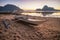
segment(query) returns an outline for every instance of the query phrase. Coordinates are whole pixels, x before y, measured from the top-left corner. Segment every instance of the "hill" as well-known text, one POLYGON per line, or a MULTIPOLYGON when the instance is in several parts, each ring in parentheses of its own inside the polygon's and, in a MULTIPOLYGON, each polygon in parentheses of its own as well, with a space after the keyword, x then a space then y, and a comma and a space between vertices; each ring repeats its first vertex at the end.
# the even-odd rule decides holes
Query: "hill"
POLYGON ((4 12, 12 12, 16 10, 23 11, 22 9, 16 6, 11 4, 8 4, 4 6, 0 6, 0 13, 1 11, 4 12))
POLYGON ((41 9, 39 8, 35 10, 38 11, 60 11, 52 7, 50 7, 46 5, 41 9))

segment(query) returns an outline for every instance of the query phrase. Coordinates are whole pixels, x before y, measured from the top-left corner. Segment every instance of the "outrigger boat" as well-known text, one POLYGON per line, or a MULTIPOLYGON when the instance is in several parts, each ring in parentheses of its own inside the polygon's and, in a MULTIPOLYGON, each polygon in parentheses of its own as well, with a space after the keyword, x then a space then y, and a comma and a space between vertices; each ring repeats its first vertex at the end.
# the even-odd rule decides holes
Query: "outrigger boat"
POLYGON ((17 22, 21 22, 33 25, 37 25, 46 21, 47 20, 41 20, 33 18, 35 19, 31 18, 27 17, 29 16, 23 16, 19 15, 21 16, 15 16, 15 19, 17 22))

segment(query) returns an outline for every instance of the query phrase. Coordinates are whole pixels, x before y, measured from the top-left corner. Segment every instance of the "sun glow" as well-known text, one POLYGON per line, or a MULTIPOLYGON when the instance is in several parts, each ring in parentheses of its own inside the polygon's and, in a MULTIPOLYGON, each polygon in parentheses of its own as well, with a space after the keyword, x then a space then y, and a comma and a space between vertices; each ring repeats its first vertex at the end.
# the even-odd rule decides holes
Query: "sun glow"
POLYGON ((11 4, 16 5, 22 9, 27 10, 34 10, 38 8, 41 8, 42 9, 44 5, 46 5, 50 7, 52 7, 56 9, 60 9, 60 0, 4 0, 6 1, 0 0, 0 7, 2 5, 11 4))

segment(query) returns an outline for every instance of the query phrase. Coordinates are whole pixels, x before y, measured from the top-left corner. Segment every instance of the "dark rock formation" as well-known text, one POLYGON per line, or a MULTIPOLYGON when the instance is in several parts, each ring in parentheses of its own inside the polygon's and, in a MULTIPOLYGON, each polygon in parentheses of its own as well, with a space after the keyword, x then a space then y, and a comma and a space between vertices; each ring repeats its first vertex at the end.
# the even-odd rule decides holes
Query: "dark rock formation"
POLYGON ((2 11, 9 12, 7 11, 13 12, 15 10, 23 11, 23 10, 16 6, 11 4, 8 4, 3 7, 0 6, 0 11, 2 11))
POLYGON ((48 7, 46 4, 42 9, 36 9, 36 11, 54 11, 56 10, 52 7, 48 7))
POLYGON ((42 11, 53 11, 56 10, 52 7, 48 7, 46 4, 42 9, 42 11))
POLYGON ((36 9, 36 11, 43 11, 42 14, 44 16, 49 15, 55 12, 52 11, 56 11, 57 10, 52 7, 48 7, 46 4, 42 9, 36 9), (52 12, 50 12, 51 10, 52 12))
POLYGON ((1 6, 0 6, 0 10, 1 12, 3 7, 1 6))

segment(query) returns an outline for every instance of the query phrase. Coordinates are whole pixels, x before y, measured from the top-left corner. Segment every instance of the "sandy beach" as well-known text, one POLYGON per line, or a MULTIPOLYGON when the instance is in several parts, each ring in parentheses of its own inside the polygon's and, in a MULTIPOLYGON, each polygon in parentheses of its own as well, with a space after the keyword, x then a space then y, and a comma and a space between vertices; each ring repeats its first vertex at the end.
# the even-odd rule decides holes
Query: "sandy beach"
POLYGON ((11 20, 7 20, 7 21, 9 24, 8 30, 7 27, 6 29, 2 21, 3 19, 0 18, 0 40, 60 40, 60 18, 56 18, 44 17, 40 17, 41 20, 45 20, 43 19, 47 20, 47 21, 40 23, 36 26, 32 25, 34 26, 32 26, 26 23, 22 22, 18 22, 11 20))

